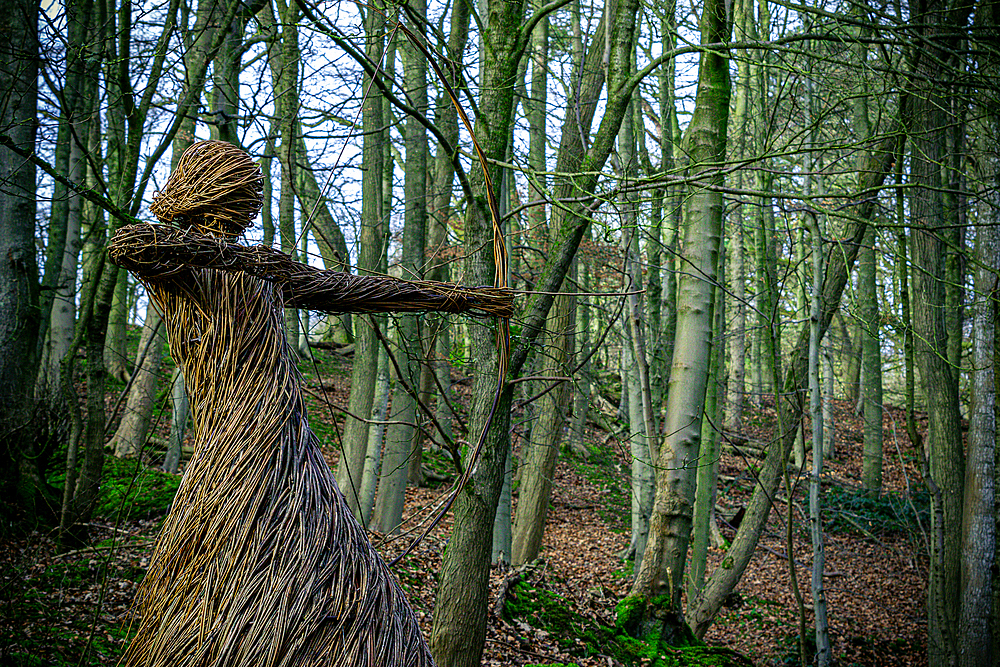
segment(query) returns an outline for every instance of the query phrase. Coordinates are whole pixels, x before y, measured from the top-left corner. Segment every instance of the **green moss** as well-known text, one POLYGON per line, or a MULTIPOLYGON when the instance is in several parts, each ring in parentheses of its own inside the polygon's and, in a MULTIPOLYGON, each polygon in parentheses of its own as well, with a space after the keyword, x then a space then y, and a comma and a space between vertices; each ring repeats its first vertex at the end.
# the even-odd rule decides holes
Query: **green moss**
POLYGON ((137 459, 121 459, 110 457, 105 460, 104 476, 102 480, 99 500, 94 515, 110 518, 118 518, 120 512, 124 517, 135 518, 147 518, 166 513, 169 509, 181 480, 180 476, 163 473, 148 467, 137 459))
POLYGON ((615 627, 609 627, 576 613, 562 595, 540 584, 533 584, 522 580, 513 586, 504 605, 504 617, 508 620, 524 623, 548 633, 570 654, 585 657, 598 654, 610 656, 623 664, 656 667, 697 667, 701 665, 753 665, 746 658, 728 649, 703 645, 696 639, 683 621, 671 616, 665 596, 648 602, 637 596, 624 598, 615 607, 615 627))

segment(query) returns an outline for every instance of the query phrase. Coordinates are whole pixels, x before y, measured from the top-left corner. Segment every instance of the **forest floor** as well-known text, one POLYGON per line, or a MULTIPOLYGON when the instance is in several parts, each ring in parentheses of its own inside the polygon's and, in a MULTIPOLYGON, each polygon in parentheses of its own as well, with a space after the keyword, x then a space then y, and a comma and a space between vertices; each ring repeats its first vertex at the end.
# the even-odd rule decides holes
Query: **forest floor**
MULTIPOLYGON (((129 632, 131 604, 148 562, 157 531, 179 477, 160 474, 137 464, 113 461, 101 516, 90 524, 90 540, 72 550, 59 549, 52 531, 37 530, 21 537, 0 541, 0 665, 116 665, 129 632)), ((927 524, 926 499, 919 470, 919 457, 907 439, 901 410, 886 409, 883 495, 877 500, 860 493, 862 423, 845 402, 835 401, 836 451, 825 472, 826 587, 834 655, 839 665, 926 665, 925 590, 927 567, 922 528, 927 524)), ((583 667, 610 667, 619 664, 564 628, 554 631, 550 605, 571 610, 594 626, 614 626, 615 604, 627 594, 632 564, 621 557, 629 542, 628 444, 595 427, 587 430, 591 455, 583 457, 564 452, 558 464, 540 561, 527 568, 494 567, 490 579, 490 602, 484 666, 574 664, 583 667)), ((761 666, 798 664, 799 608, 790 582, 786 528, 788 494, 782 487, 760 545, 741 582, 705 639, 708 643, 734 649, 761 666)), ((756 452, 774 433, 774 409, 766 405, 749 409, 740 432, 727 435, 740 444, 739 452, 728 446, 721 458, 717 514, 722 537, 729 541, 735 533, 730 524, 751 497, 756 452)), ((450 515, 395 570, 429 638, 442 551, 452 526, 450 515)), ((792 475, 793 553, 807 629, 814 625, 810 591, 811 546, 808 520, 807 477, 792 475)), ((332 356, 323 364, 322 383, 307 377, 312 424, 322 437, 333 432, 330 405, 347 405, 348 363, 332 356)), ((407 515, 423 518, 447 490, 448 485, 408 490, 407 515)), ((390 557, 402 549, 403 540, 389 541, 372 536, 382 555, 390 557)), ((709 571, 722 561, 723 548, 711 549, 709 571)))

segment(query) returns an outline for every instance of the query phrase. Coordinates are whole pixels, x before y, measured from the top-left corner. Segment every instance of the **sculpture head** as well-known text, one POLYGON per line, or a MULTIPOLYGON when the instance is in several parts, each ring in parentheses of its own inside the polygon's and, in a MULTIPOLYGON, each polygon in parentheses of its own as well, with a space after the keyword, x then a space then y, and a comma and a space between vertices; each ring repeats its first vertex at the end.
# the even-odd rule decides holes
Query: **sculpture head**
POLYGON ((194 144, 185 151, 163 189, 154 195, 150 210, 162 223, 173 224, 182 228, 191 228, 201 233, 233 238, 239 235, 252 224, 263 204, 263 176, 260 168, 245 151, 229 143, 220 141, 202 141, 194 144))

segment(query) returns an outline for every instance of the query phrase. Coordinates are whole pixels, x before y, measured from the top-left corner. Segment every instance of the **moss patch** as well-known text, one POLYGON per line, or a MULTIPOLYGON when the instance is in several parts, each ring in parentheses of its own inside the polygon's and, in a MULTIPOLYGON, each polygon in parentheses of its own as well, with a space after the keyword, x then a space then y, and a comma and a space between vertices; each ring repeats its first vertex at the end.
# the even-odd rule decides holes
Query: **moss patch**
POLYGON ((682 620, 671 618, 660 599, 648 603, 637 597, 626 598, 618 602, 614 627, 610 626, 595 617, 587 617, 575 610, 572 602, 550 584, 530 571, 514 575, 518 580, 508 588, 503 607, 503 618, 522 631, 529 627, 545 633, 567 653, 582 657, 601 655, 608 656, 624 664, 654 667, 696 667, 702 665, 750 666, 753 662, 729 649, 704 645, 696 640, 682 620))
POLYGON ((108 456, 105 461, 105 467, 98 504, 94 515, 109 518, 148 518, 164 514, 168 511, 181 481, 180 476, 163 473, 148 467, 137 459, 120 459, 108 456))

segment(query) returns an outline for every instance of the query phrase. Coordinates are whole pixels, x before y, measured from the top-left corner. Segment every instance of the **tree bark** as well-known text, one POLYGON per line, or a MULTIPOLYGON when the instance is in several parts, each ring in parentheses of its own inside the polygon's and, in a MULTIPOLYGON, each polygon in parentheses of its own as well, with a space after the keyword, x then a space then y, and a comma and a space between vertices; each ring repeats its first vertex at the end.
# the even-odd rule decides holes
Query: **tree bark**
MULTIPOLYGON (((415 453, 413 447, 418 416, 417 403, 420 384, 422 355, 420 322, 415 316, 404 316, 398 321, 399 363, 401 378, 408 389, 395 392, 392 404, 392 423, 388 426, 385 452, 375 516, 377 530, 387 533, 396 532, 401 522, 410 459, 415 453)), ((401 269, 405 278, 420 279, 424 277, 424 257, 427 227, 427 184, 428 150, 425 128, 412 115, 406 120, 404 194, 404 228, 401 269)), ((403 52, 404 76, 408 98, 413 106, 423 113, 427 108, 427 61, 409 42, 403 52)), ((408 5, 417 19, 409 27, 422 40, 427 8, 425 0, 415 0, 408 5)), ((401 382, 396 389, 403 389, 401 382)))
POLYGON ((932 532, 928 592, 928 654, 931 667, 956 664, 961 582, 962 486, 965 466, 960 419, 957 372, 948 360, 948 317, 945 311, 945 260, 948 250, 944 200, 942 195, 947 126, 954 120, 948 113, 947 89, 939 83, 948 78, 948 65, 957 46, 956 29, 965 23, 960 15, 972 8, 954 9, 943 0, 915 4, 910 10, 922 33, 912 86, 912 141, 910 182, 914 185, 910 201, 913 262, 919 268, 913 275, 914 292, 921 297, 912 301, 916 354, 927 403, 928 423, 926 454, 929 464, 932 514, 940 519, 932 532))
MULTIPOLYGON (((342 438, 343 449, 337 473, 337 481, 355 518, 361 516, 358 498, 369 435, 369 425, 352 414, 363 418, 371 413, 373 400, 379 349, 379 344, 370 323, 358 317, 355 333, 355 356, 352 368, 351 387, 347 417, 342 438)), ((364 274, 377 273, 386 251, 383 241, 382 202, 383 178, 383 99, 377 91, 372 89, 362 110, 363 146, 362 204, 360 237, 358 245, 358 272, 364 274)), ((366 53, 373 62, 380 61, 382 49, 383 19, 376 7, 365 15, 366 53)), ((363 79, 366 90, 371 81, 367 74, 363 79)))
POLYGON ((157 392, 165 339, 161 324, 162 318, 154 303, 149 301, 146 311, 145 321, 137 355, 136 366, 132 373, 130 390, 124 414, 111 440, 110 446, 116 457, 137 457, 146 443, 157 392))
MULTIPOLYGON (((0 402, 4 406, 0 414, 0 491, 4 498, 17 500, 29 509, 34 503, 34 490, 21 485, 20 472, 22 457, 30 455, 32 398, 32 384, 37 374, 38 362, 36 339, 40 324, 38 270, 35 252, 36 172, 35 166, 4 146, 0 146, 0 196, 0 346, 0 402)), ((14 0, 0 15, 0 34, 4 35, 0 48, 0 133, 7 136, 16 147, 34 152, 36 138, 39 4, 30 0, 14 0)))
MULTIPOLYGON (((563 427, 570 394, 570 382, 562 382, 539 399, 538 420, 532 428, 530 440, 521 470, 518 500, 514 523, 511 562, 515 567, 535 560, 540 553, 555 470, 563 433, 563 427)), ((574 297, 562 296, 557 299, 549 318, 546 350, 547 354, 542 374, 548 376, 564 376, 571 361, 574 343, 573 326, 574 297)))
POLYGON ((869 494, 876 496, 881 494, 883 461, 882 398, 882 384, 880 320, 877 295, 877 275, 875 245, 876 233, 874 228, 869 228, 860 252, 858 277, 861 306, 862 385, 861 392, 864 408, 864 433, 862 487, 869 494))
POLYGON ((820 359, 822 340, 820 323, 821 311, 821 294, 823 282, 823 242, 818 221, 814 215, 810 215, 809 228, 812 242, 813 286, 810 310, 809 366, 810 415, 812 424, 812 470, 809 489, 810 524, 813 558, 811 577, 811 589, 815 618, 815 659, 818 667, 826 667, 832 663, 832 656, 827 613, 827 602, 824 582, 825 552, 822 528, 822 491, 821 484, 825 454, 823 445, 824 435, 823 399, 820 381, 820 359))
MULTIPOLYGON (((666 437, 657 458, 656 494, 650 528, 650 538, 631 593, 650 599, 659 595, 669 595, 669 608, 680 615, 684 569, 690 537, 701 426, 708 375, 710 344, 713 320, 713 292, 717 274, 723 207, 721 191, 708 186, 721 184, 724 178, 716 166, 724 162, 730 98, 729 59, 716 52, 706 51, 701 55, 694 113, 685 136, 685 151, 690 157, 689 174, 698 180, 689 188, 686 205, 681 256, 689 267, 678 279, 677 324, 664 430, 666 437)), ((706 3, 701 22, 702 44, 728 42, 731 31, 730 18, 724 2, 706 3)))
MULTIPOLYGON (((959 624, 959 655, 961 667, 995 664, 1000 621, 994 606, 998 598, 996 565, 997 561, 997 501, 997 409, 996 394, 998 378, 996 371, 997 351, 996 323, 1000 313, 1000 233, 997 228, 1000 220, 1000 153, 997 146, 1000 129, 1000 106, 993 95, 980 91, 978 100, 982 118, 979 122, 980 154, 976 176, 981 192, 977 195, 979 223, 985 225, 976 229, 975 307, 972 330, 972 400, 968 438, 968 455, 964 484, 962 541, 961 599, 959 624)), ((995 31, 1000 14, 1000 3, 993 2, 989 12, 977 16, 977 23, 993 25, 995 31)), ((1000 56, 994 49, 992 57, 981 63, 983 75, 1000 75, 1000 56)))
POLYGON ((168 448, 164 459, 163 468, 166 472, 174 474, 178 473, 184 439, 191 416, 190 406, 183 374, 179 368, 175 368, 172 378, 171 387, 171 400, 172 404, 171 417, 171 424, 168 442, 168 448))

